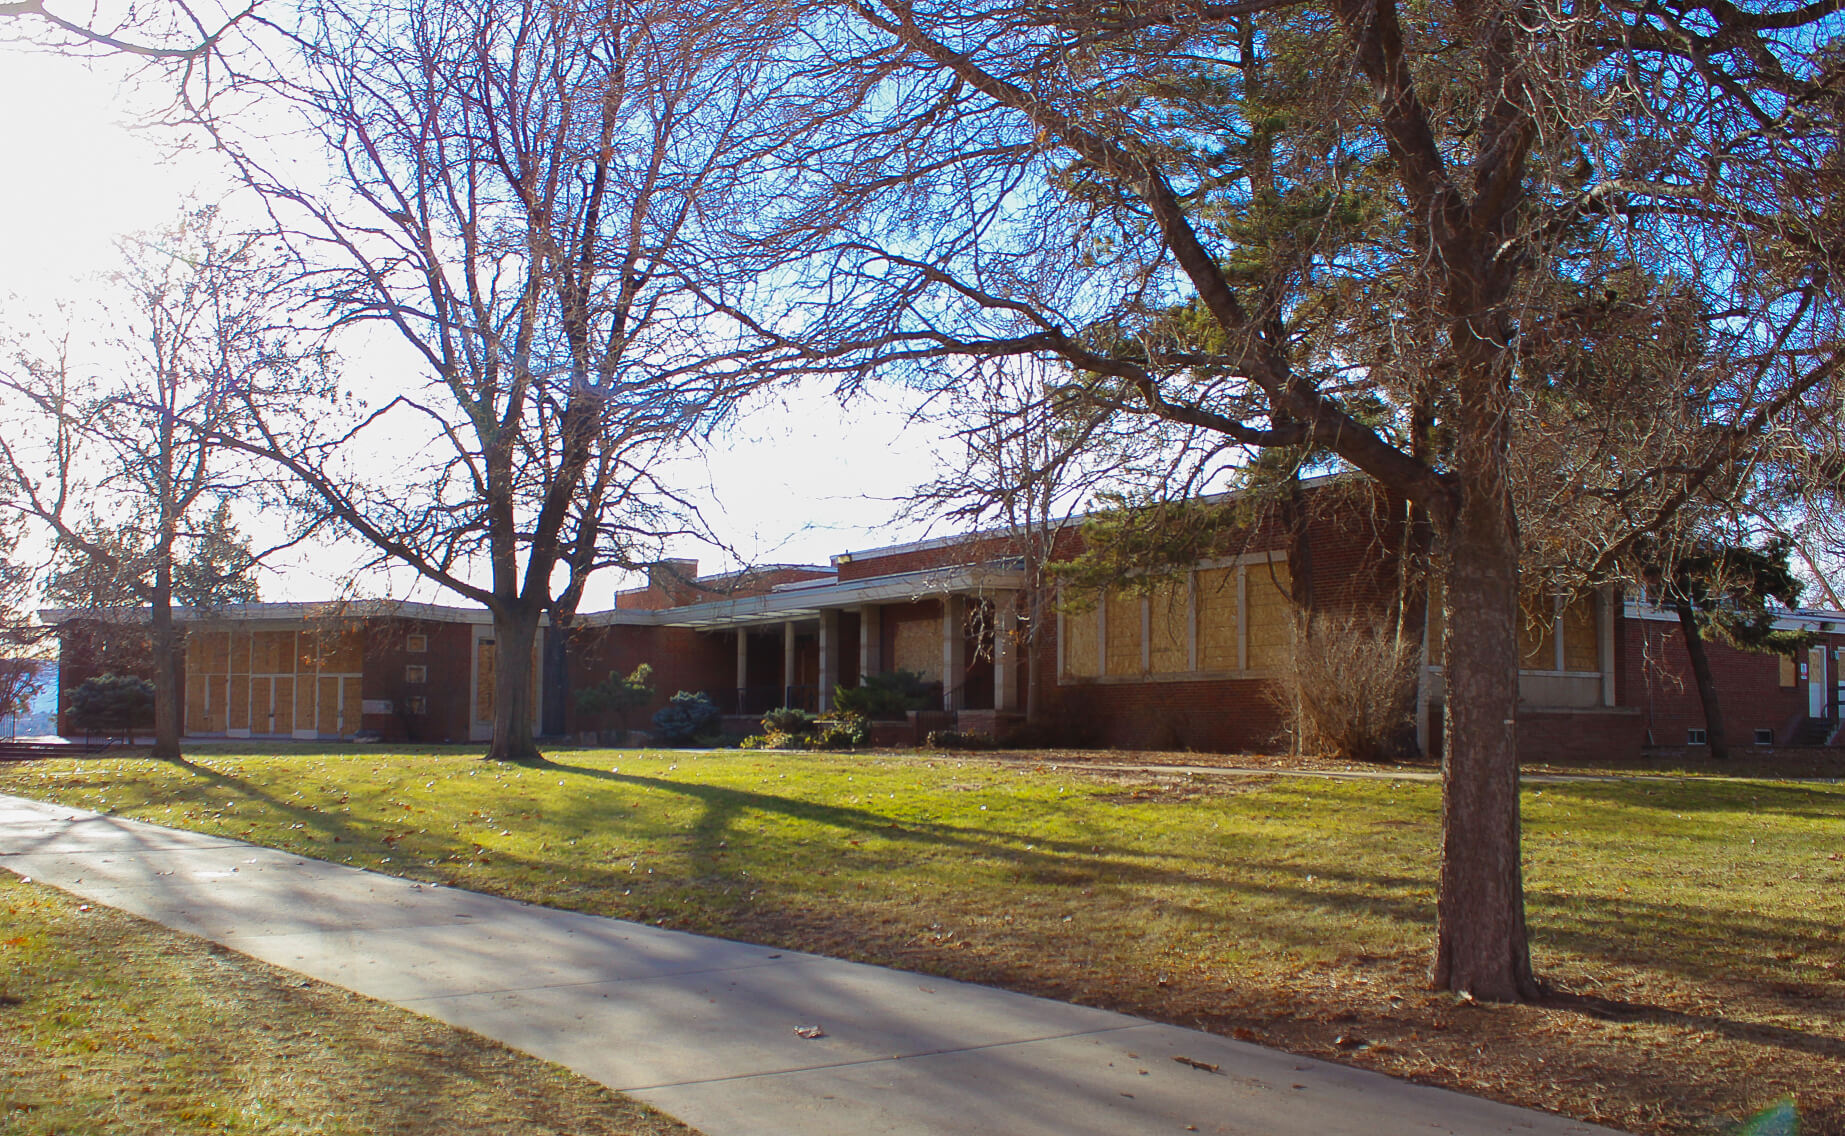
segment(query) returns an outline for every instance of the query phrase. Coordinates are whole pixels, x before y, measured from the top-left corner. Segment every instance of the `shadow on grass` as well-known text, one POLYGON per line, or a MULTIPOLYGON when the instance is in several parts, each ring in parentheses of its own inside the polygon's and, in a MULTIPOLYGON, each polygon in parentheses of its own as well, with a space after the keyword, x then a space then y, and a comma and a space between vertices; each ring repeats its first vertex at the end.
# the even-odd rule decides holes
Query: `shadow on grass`
MULTIPOLYGON (((436 831, 404 837, 401 851, 420 861, 380 865, 395 874, 622 917, 688 919, 708 933, 751 939, 770 932, 778 946, 801 948, 804 933, 873 961, 909 962, 928 957, 960 975, 963 963, 932 953, 921 939, 935 914, 926 900, 911 912, 892 912, 875 945, 853 946, 862 906, 849 895, 787 882, 803 873, 824 876, 829 855, 861 878, 901 874, 924 846, 969 859, 969 870, 1014 873, 989 892, 962 897, 998 916, 1021 892, 1046 895, 1080 913, 1087 888, 1107 889, 1114 920, 1139 918, 1154 907, 1182 917, 1203 935, 1228 929, 1277 953, 1327 945, 1331 935, 1347 950, 1393 950, 1433 934, 1433 875, 1356 862, 1345 840, 1261 854, 1251 841, 1214 858, 1185 856, 1090 837, 1079 839, 889 816, 876 810, 655 776, 623 774, 555 761, 548 768, 610 783, 676 795, 697 804, 690 826, 639 832, 642 840, 685 836, 694 860, 646 879, 644 895, 621 897, 638 878, 619 866, 587 862, 562 849, 548 857, 494 850, 492 870, 465 871, 480 847, 464 836, 436 831), (749 814, 777 816, 829 827, 865 839, 865 846, 787 849, 778 880, 774 851, 726 859, 726 843, 763 838, 740 823, 749 814), (1383 926, 1360 935, 1351 929, 1365 918, 1383 926)), ((1578 893, 1559 895, 1533 890, 1529 898, 1536 941, 1597 964, 1612 964, 1745 987, 1749 995, 1807 1016, 1826 1011, 1828 995, 1788 983, 1770 961, 1779 950, 1822 955, 1836 949, 1836 927, 1829 920, 1794 914, 1751 917, 1730 908, 1578 893)), ((183 758, 168 764, 186 777, 303 824, 303 831, 339 837, 349 853, 376 858, 398 850, 387 816, 349 816, 286 800, 237 775, 183 758)), ((1571 995, 1557 1001, 1586 1014, 1620 1014, 1717 1031, 1736 1039, 1836 1056, 1840 1039, 1734 1019, 1571 995)), ((1064 956, 1063 965, 1081 971, 1088 951, 1076 932, 1049 939, 1043 925, 1001 931, 1017 949, 1064 956)), ((562 839, 569 829, 608 832, 615 819, 607 803, 580 798, 547 810, 546 821, 562 839)), ((284 835, 297 852, 325 856, 334 847, 299 843, 284 835)), ((623 819, 645 829, 644 804, 628 804, 639 815, 623 819)), ((1646 806, 1679 811, 1682 802, 1641 800, 1646 806)), ((1759 795, 1762 787, 1741 786, 1742 796, 1759 795)))
POLYGON ((1550 1008, 1572 1011, 1598 1020, 1625 1023, 1645 1023, 1718 1033, 1731 1040, 1804 1052, 1832 1058, 1845 1058, 1845 1038, 1760 1023, 1739 1021, 1727 1017, 1681 1011, 1659 1006, 1583 994, 1553 993, 1540 1003, 1550 1008))
POLYGON ((1845 786, 1825 784, 1774 784, 1754 782, 1660 779, 1656 781, 1582 782, 1543 786, 1547 796, 1567 797, 1605 806, 1665 813, 1733 813, 1745 815, 1770 814, 1792 818, 1840 823, 1845 821, 1845 786))

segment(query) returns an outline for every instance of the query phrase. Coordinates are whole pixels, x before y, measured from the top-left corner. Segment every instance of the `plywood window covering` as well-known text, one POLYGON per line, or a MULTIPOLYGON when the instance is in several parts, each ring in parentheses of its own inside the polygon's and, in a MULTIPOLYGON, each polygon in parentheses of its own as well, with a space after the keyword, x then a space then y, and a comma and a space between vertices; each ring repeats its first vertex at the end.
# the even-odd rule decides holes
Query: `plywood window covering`
POLYGON ((355 629, 321 630, 195 631, 188 639, 185 730, 196 733, 224 733, 232 729, 258 735, 288 735, 302 729, 330 735, 348 735, 360 727, 363 632, 355 629))
POLYGON ((250 668, 252 674, 294 674, 293 660, 295 633, 291 631, 255 631, 251 637, 251 659, 250 668))
POLYGON ((231 656, 230 633, 226 631, 192 631, 187 640, 185 702, 182 729, 189 733, 225 733, 229 724, 227 697, 231 656))
POLYGON ((1282 562, 1249 564, 1245 566, 1247 670, 1268 670, 1278 668, 1285 663, 1291 631, 1291 578, 1286 564, 1282 562))
POLYGON ((893 668, 917 673, 929 681, 938 681, 942 678, 943 659, 942 620, 938 617, 895 621, 891 624, 892 640, 890 648, 893 668))
POLYGON ((1197 666, 1204 671, 1230 671, 1241 669, 1239 646, 1238 569, 1234 567, 1200 569, 1194 575, 1194 592, 1198 650, 1197 666))
POLYGON ((428 648, 428 636, 420 634, 413 634, 406 637, 405 646, 406 653, 426 653, 428 648))
POLYGON ((478 644, 478 665, 476 677, 476 720, 484 722, 493 720, 494 706, 496 647, 494 640, 481 640, 478 644))
POLYGON ((271 733, 286 734, 294 729, 295 683, 293 676, 279 676, 269 680, 272 694, 271 733))
POLYGON ((1099 642, 1098 632, 1099 612, 1096 606, 1085 597, 1071 595, 1061 619, 1062 634, 1063 674, 1077 678, 1091 678, 1098 676, 1099 642))
POLYGON ((1592 592, 1575 595, 1564 608, 1561 623, 1564 657, 1563 670, 1576 672, 1600 672, 1599 635, 1599 598, 1592 592))
POLYGON ((415 684, 422 684, 427 682, 427 665, 407 665, 404 670, 404 679, 406 683, 415 684))
POLYGON ((1179 673, 1190 669, 1190 627, 1191 619, 1188 580, 1184 577, 1162 581, 1154 587, 1147 600, 1149 615, 1149 669, 1154 673, 1179 673))
POLYGON ((1104 602, 1104 621, 1106 673, 1110 675, 1129 675, 1142 673, 1142 598, 1133 592, 1116 590, 1107 593, 1104 602))
POLYGON ((1780 655, 1779 660, 1779 685, 1783 688, 1792 688, 1797 685, 1798 677, 1798 670, 1796 660, 1790 655, 1780 655))
POLYGON ((1546 594, 1527 598, 1521 603, 1518 636, 1520 669, 1550 671, 1556 669, 1556 621, 1554 597, 1546 594))
POLYGON ((235 675, 229 685, 228 697, 229 715, 228 722, 229 728, 239 730, 251 730, 251 706, 252 684, 246 670, 245 672, 235 675))

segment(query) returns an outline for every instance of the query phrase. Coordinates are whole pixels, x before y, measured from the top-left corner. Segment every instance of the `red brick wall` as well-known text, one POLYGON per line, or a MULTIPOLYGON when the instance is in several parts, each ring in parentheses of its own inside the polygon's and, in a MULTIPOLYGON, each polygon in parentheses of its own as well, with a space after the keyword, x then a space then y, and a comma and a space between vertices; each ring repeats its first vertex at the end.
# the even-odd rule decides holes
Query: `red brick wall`
MULTIPOLYGON (((680 690, 707 692, 722 710, 734 700, 736 647, 733 633, 705 633, 687 628, 619 626, 579 628, 570 643, 569 684, 566 707, 566 727, 569 732, 617 728, 612 716, 580 714, 575 705, 574 690, 599 683, 612 671, 626 675, 643 662, 653 667, 654 698, 649 704, 627 714, 626 729, 649 729, 652 715, 680 690)), ((776 674, 781 665, 777 654, 776 674)))
MULTIPOLYGON (((1689 728, 1706 728, 1705 716, 1677 622, 1622 618, 1617 637, 1617 701, 1639 709, 1654 746, 1684 747, 1689 728)), ((1705 647, 1719 692, 1726 725, 1726 742, 1739 753, 1753 746, 1756 729, 1771 729, 1778 743, 1784 741, 1789 724, 1807 715, 1808 682, 1797 680, 1791 688, 1780 685, 1780 663, 1777 655, 1743 651, 1721 642, 1706 640, 1705 647)), ((1845 636, 1824 636, 1828 650, 1845 642, 1845 636)))
POLYGON ((727 576, 706 578, 693 582, 677 579, 664 572, 655 573, 646 587, 618 592, 615 596, 615 608, 622 610, 662 610, 679 606, 766 594, 782 584, 832 578, 834 573, 824 568, 797 566, 779 566, 741 572, 727 576))
POLYGON ((367 619, 361 691, 363 699, 390 701, 393 713, 363 715, 363 729, 377 731, 387 740, 430 744, 468 741, 470 723, 474 624, 391 618, 367 619), (425 666, 428 680, 420 684, 408 682, 405 669, 410 666, 425 666), (411 653, 405 647, 410 635, 424 635, 427 640, 427 651, 411 653), (424 698, 425 714, 411 714, 408 699, 424 698))
POLYGON ((1597 765, 1612 760, 1628 760, 1638 757, 1645 743, 1645 719, 1642 713, 1631 707, 1573 711, 1520 709, 1516 733, 1520 763, 1550 763, 1564 765, 1597 765))
POLYGON ((976 563, 1019 556, 1021 547, 1018 539, 1010 536, 977 535, 938 546, 897 551, 889 554, 855 558, 836 564, 839 581, 844 582, 939 567, 976 563))

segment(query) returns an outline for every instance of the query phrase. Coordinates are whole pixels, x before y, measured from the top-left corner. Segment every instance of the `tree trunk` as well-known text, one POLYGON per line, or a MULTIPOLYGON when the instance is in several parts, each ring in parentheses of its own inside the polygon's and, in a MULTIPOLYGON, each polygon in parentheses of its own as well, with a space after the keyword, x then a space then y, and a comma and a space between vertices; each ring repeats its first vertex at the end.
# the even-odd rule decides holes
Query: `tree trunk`
POLYGON ((493 734, 486 757, 491 760, 523 762, 540 761, 543 757, 534 740, 534 653, 539 617, 538 611, 516 608, 510 611, 494 611, 495 651, 493 734))
POLYGON ((1695 610, 1690 603, 1681 600, 1674 603, 1706 721, 1706 738, 1711 759, 1726 761, 1729 757, 1726 740, 1724 720, 1717 690, 1695 610))
POLYGON ((180 740, 183 720, 183 687, 180 677, 179 635, 173 621, 170 555, 157 567, 150 611, 150 642, 152 654, 154 697, 154 743, 152 757, 173 760, 181 756, 180 740))
POLYGON ((1432 977, 1436 986, 1491 1001, 1523 1001, 1538 995, 1529 959, 1522 886, 1519 780, 1516 749, 1518 566, 1517 539, 1511 504, 1502 480, 1491 490, 1470 479, 1459 490, 1459 507, 1446 533, 1445 704, 1443 837, 1436 954, 1432 977))

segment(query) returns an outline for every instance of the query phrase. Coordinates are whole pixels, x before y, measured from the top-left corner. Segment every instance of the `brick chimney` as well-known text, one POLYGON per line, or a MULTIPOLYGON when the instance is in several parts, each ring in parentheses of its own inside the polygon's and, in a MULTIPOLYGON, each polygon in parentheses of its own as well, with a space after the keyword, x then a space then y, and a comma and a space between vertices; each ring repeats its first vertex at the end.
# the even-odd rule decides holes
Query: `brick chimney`
POLYGON ((695 585, 698 573, 698 559, 664 559, 648 566, 648 589, 651 599, 657 596, 661 607, 680 606, 696 602, 705 597, 695 585))

